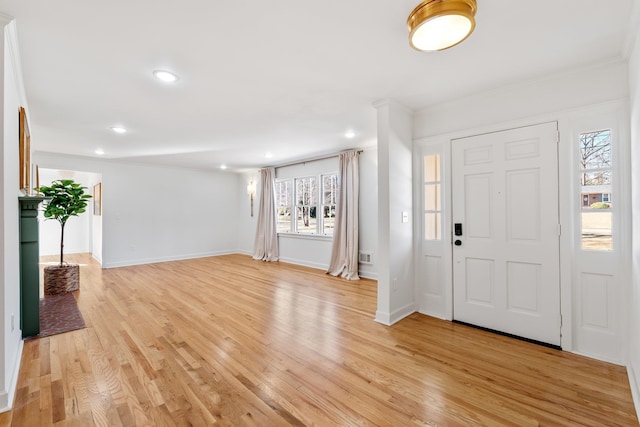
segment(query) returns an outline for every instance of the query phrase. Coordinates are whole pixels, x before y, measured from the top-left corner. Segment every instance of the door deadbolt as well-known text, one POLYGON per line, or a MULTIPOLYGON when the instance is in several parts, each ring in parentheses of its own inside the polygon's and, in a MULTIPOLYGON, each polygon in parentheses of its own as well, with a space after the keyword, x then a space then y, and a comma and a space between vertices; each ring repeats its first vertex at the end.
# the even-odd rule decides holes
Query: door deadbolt
POLYGON ((462 241, 460 240, 455 240, 454 244, 457 246, 461 246, 462 245, 462 241))

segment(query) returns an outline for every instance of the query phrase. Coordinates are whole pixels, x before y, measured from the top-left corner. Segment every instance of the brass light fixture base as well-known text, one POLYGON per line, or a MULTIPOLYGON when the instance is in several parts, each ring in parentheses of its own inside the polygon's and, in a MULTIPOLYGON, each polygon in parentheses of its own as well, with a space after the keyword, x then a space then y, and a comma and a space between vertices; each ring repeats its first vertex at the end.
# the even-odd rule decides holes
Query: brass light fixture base
POLYGON ((412 11, 407 20, 410 45, 417 50, 443 50, 454 46, 465 40, 473 31, 475 27, 475 15, 477 8, 476 0, 425 0, 412 11))

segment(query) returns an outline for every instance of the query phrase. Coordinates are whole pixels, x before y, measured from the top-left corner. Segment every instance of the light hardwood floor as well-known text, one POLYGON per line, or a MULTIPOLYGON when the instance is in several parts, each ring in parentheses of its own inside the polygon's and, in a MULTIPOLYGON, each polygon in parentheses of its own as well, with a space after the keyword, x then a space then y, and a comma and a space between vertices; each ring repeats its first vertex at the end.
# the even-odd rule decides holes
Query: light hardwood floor
POLYGON ((638 425, 624 368, 415 314, 388 328, 373 321, 376 307, 376 282, 368 280, 349 282, 328 276, 320 271, 283 264, 254 261, 247 256, 233 255, 105 270, 85 255, 70 261, 81 262, 81 290, 75 294, 88 328, 47 338, 25 341, 14 411, 0 415, 0 424, 20 426, 70 425, 85 426, 183 425, 260 426, 312 425, 323 426, 466 426, 470 425, 627 426, 638 425))

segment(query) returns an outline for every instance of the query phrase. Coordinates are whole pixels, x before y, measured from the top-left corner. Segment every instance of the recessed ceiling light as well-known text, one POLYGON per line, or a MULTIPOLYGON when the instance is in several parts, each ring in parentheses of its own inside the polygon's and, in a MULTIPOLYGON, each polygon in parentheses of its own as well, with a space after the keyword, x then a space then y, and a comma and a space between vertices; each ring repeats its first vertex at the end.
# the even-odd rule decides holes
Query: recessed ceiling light
POLYGON ((175 74, 171 72, 163 70, 155 70, 154 72, 153 70, 153 75, 158 79, 162 81, 167 83, 171 83, 177 81, 179 77, 175 74))
POLYGON ((95 150, 94 153, 98 155, 104 155, 105 153, 103 149, 99 148, 95 150))
POLYGON ((272 158, 273 156, 273 154, 269 152, 268 152, 265 154, 265 158, 272 158))
POLYGON ((220 169, 224 170, 228 168, 227 167, 225 164, 222 164, 220 167, 220 169))
POLYGON ((346 138, 349 138, 350 139, 355 137, 355 132, 350 130, 351 131, 348 131, 344 134, 346 138))
POLYGON ((123 127, 119 126, 114 126, 110 128, 117 133, 122 134, 127 132, 127 129, 123 127))

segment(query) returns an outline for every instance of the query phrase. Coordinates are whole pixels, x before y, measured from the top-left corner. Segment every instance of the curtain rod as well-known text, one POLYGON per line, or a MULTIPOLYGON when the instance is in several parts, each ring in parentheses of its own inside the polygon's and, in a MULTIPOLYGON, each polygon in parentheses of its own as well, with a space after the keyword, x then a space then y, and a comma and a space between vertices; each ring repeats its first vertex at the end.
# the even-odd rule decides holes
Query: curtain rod
MULTIPOLYGON (((272 167, 277 168, 286 167, 300 164, 304 164, 309 162, 318 161, 339 156, 339 154, 343 153, 344 152, 350 151, 351 150, 346 150, 338 153, 307 159, 294 162, 280 164, 272 166, 272 167)), ((358 149, 357 152, 359 154, 363 152, 365 150, 361 149, 358 149)))

